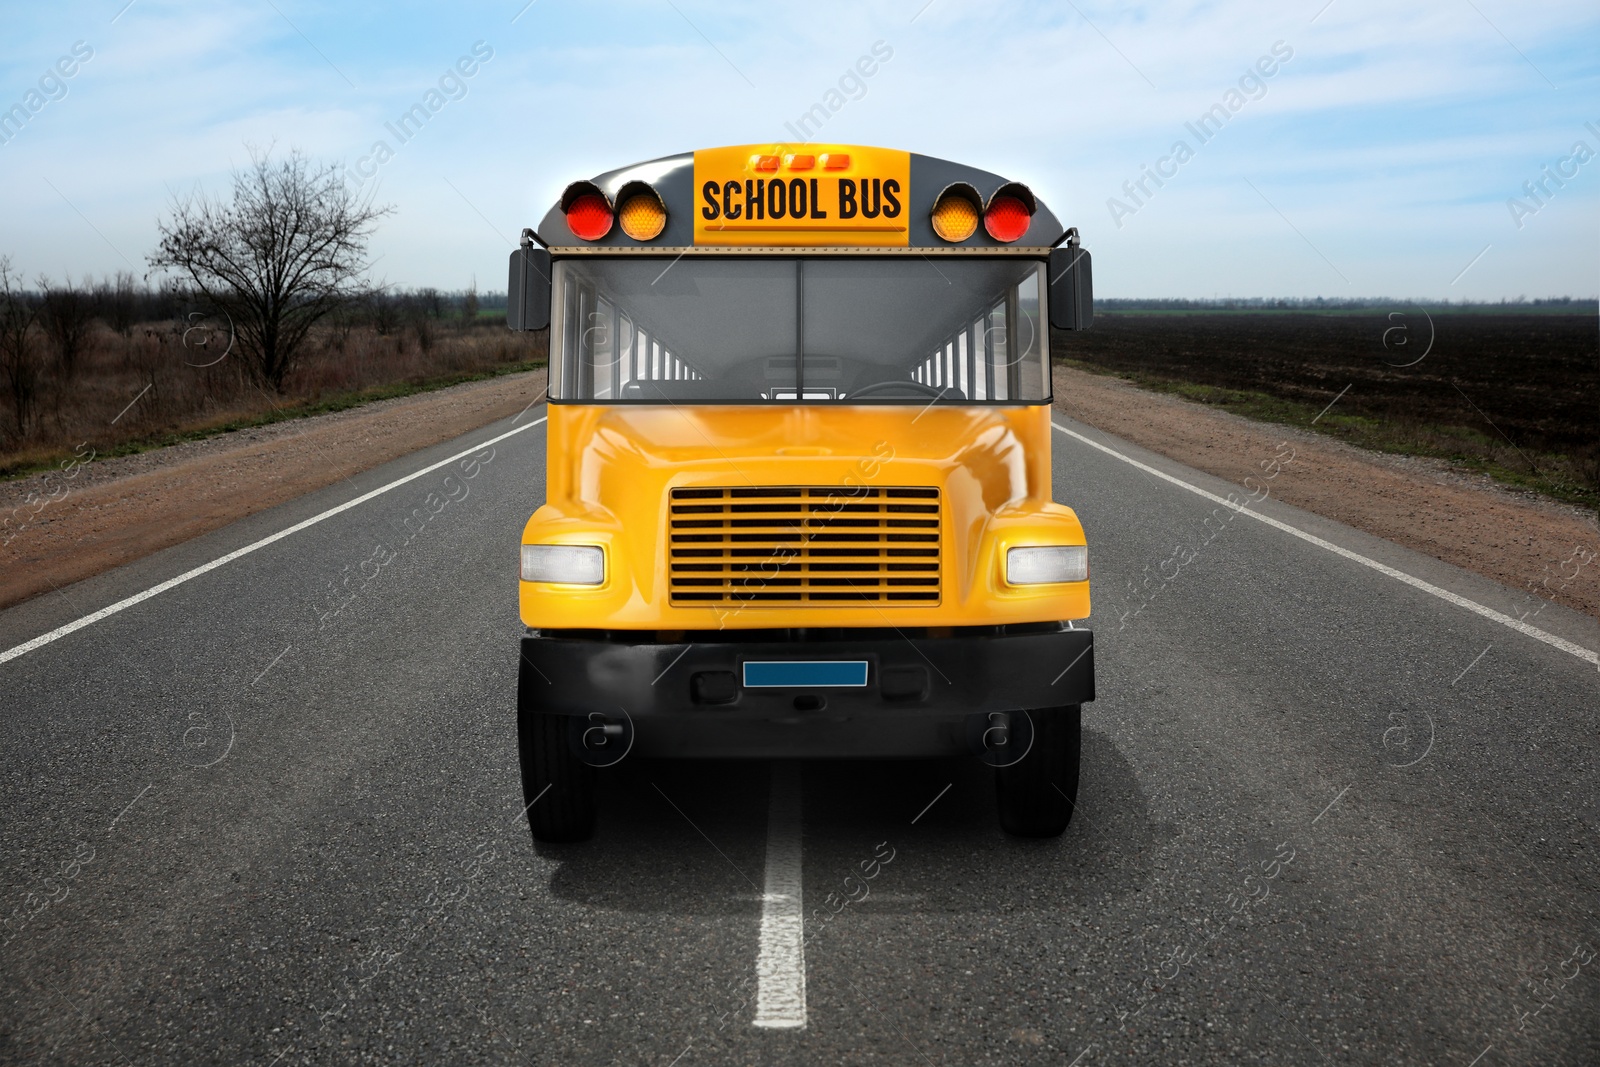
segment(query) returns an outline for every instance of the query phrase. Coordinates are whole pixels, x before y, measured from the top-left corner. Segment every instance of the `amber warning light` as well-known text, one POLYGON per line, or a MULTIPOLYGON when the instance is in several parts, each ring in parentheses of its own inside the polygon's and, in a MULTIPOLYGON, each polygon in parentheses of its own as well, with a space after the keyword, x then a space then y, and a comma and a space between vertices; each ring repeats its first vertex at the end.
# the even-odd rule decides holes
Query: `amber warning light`
POLYGON ((931 222, 936 235, 946 242, 958 243, 967 239, 976 231, 980 213, 975 190, 953 188, 945 191, 940 197, 933 210, 931 222))
POLYGON ((661 234, 666 224, 667 214, 659 196, 652 190, 642 187, 640 191, 628 194, 621 202, 618 213, 621 228, 628 237, 643 242, 652 240, 661 234))

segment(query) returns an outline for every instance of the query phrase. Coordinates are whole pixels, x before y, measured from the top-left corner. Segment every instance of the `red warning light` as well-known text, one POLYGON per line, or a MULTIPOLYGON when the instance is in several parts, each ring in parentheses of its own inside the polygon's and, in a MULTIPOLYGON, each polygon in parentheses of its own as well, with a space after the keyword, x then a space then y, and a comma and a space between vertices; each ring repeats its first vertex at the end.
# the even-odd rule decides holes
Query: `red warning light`
POLYGON ((1026 232, 1031 222, 1031 213, 1025 203, 1017 197, 1009 195, 996 195, 983 215, 985 228, 992 238, 1003 243, 1014 242, 1026 232))
POLYGON ((566 209, 566 218, 569 228, 579 238, 586 241, 596 241, 605 237, 612 227, 614 217, 610 207, 602 196, 591 193, 577 196, 566 209))

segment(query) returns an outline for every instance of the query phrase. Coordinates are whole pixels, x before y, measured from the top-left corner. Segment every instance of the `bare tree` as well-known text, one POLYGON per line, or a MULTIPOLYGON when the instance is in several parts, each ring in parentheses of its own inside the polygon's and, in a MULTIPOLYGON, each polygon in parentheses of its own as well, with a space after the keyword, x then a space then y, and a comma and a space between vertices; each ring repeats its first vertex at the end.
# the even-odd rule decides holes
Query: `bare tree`
POLYGON ((26 436, 37 396, 42 371, 31 333, 38 311, 17 287, 17 280, 8 257, 0 257, 0 375, 12 403, 15 432, 18 439, 26 436))
POLYGON ((416 290, 404 298, 408 319, 417 340, 419 348, 424 355, 432 351, 436 333, 435 325, 442 317, 444 305, 442 296, 435 287, 424 287, 416 290))
POLYGON ((470 327, 476 324, 480 306, 480 301, 474 276, 471 284, 462 297, 461 310, 463 322, 466 326, 470 327))
POLYGON ((366 305, 372 326, 382 336, 389 336, 401 327, 401 308, 399 295, 382 289, 371 291, 366 297, 366 305))
POLYGON ((417 290, 418 299, 422 306, 431 317, 437 320, 442 319, 445 313, 445 297, 436 287, 424 287, 417 290))
POLYGON ((172 219, 158 223, 162 242, 149 261, 152 267, 184 272, 199 292, 228 316, 236 333, 236 347, 259 380, 281 391, 286 377, 295 367, 311 327, 361 291, 368 237, 391 208, 374 206, 370 198, 348 188, 337 165, 315 165, 297 150, 280 163, 252 149, 250 167, 234 171, 232 204, 214 201, 199 193, 172 201, 172 219))
POLYGON ((95 303, 98 313, 107 325, 126 338, 131 337, 139 305, 134 275, 126 271, 117 271, 114 278, 102 282, 95 288, 95 303))
POLYGON ((79 357, 83 352, 94 317, 94 305, 89 293, 73 285, 68 275, 60 285, 54 285, 48 278, 41 275, 37 283, 43 294, 43 300, 38 310, 39 321, 55 348, 62 379, 69 382, 76 376, 79 357))

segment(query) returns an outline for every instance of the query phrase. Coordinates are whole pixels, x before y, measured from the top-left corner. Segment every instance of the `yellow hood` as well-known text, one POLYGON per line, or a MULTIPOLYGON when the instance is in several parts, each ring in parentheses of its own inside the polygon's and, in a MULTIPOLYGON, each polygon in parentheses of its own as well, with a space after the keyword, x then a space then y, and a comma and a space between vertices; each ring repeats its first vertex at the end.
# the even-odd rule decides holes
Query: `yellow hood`
POLYGON ((522 583, 522 614, 527 625, 546 628, 709 629, 728 627, 963 625, 1081 618, 1087 614, 1087 582, 1067 597, 1059 586, 1045 590, 1005 586, 996 561, 1008 544, 1083 544, 1082 530, 1070 510, 1051 503, 1049 417, 1047 407, 867 405, 746 406, 562 405, 550 406, 547 502, 528 522, 523 543, 598 543, 607 550, 607 578, 600 588, 522 583), (939 490, 940 594, 937 603, 803 605, 673 606, 668 586, 668 502, 673 489, 708 487, 744 489, 799 486, 838 488, 932 487, 939 490))

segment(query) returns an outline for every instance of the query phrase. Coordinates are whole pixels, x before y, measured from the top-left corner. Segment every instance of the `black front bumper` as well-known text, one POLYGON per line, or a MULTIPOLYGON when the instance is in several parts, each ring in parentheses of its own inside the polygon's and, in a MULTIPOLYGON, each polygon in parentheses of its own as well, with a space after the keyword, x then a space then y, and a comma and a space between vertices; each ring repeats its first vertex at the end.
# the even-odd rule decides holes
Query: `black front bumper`
POLYGON ((661 642, 654 633, 583 632, 537 633, 522 638, 519 695, 520 713, 564 715, 625 730, 628 750, 640 756, 781 758, 910 757, 966 754, 992 714, 1080 704, 1094 699, 1092 632, 1051 626, 951 628, 933 632, 886 629, 714 632, 661 642), (812 686, 746 687, 744 665, 753 661, 866 661, 865 686, 812 686))

